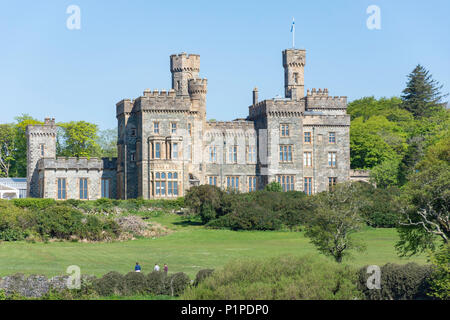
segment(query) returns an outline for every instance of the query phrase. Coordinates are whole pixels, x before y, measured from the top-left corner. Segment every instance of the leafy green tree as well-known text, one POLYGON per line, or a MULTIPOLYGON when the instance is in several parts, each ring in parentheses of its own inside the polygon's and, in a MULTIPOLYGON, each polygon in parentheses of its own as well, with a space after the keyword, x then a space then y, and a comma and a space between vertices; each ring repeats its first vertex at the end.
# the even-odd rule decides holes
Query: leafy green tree
POLYGON ((14 160, 15 144, 15 128, 13 124, 0 124, 0 176, 9 177, 10 173, 11 164, 14 160))
POLYGON ((60 155, 64 156, 83 157, 99 157, 101 154, 101 149, 98 143, 98 126, 89 122, 81 121, 73 122, 57 124, 63 129, 63 138, 59 141, 60 146, 58 148, 60 155))
POLYGON ((431 291, 430 295, 439 299, 446 300, 450 300, 450 245, 447 244, 442 246, 439 251, 430 254, 430 261, 433 266, 433 272, 431 278, 431 291))
POLYGON ((399 173, 400 165, 401 161, 397 158, 387 159, 382 162, 371 169, 370 173, 370 177, 372 181, 377 185, 375 186, 382 188, 386 188, 391 186, 395 186, 399 185, 399 173))
POLYGON ((26 127, 29 125, 36 125, 44 123, 33 118, 27 114, 23 114, 15 118, 16 122, 15 129, 15 144, 14 159, 11 164, 10 175, 12 177, 25 177, 27 172, 27 146, 26 127))
POLYGON ((400 240, 395 246, 401 255, 412 255, 427 249, 435 250, 436 238, 441 239, 444 244, 448 244, 450 235, 450 136, 447 136, 431 147, 427 152, 425 159, 420 162, 416 167, 416 172, 409 176, 409 182, 405 185, 401 201, 402 207, 402 220, 399 228, 400 240))
POLYGON ((372 168, 386 160, 393 160, 403 156, 407 149, 406 138, 407 136, 400 126, 388 120, 383 116, 372 116, 366 121, 361 117, 354 119, 351 124, 350 135, 351 163, 351 167, 355 169, 368 169, 372 168))
POLYGON ((321 253, 333 257, 336 262, 340 263, 345 255, 352 249, 360 250, 364 250, 364 245, 356 240, 351 235, 360 230, 364 225, 364 220, 360 213, 363 202, 360 196, 360 183, 353 183, 347 182, 336 185, 333 191, 320 193, 315 196, 316 204, 316 209, 307 220, 307 225, 305 234, 321 253))
POLYGON ((101 153, 102 157, 112 158, 117 157, 117 129, 107 129, 105 130, 101 130, 99 134, 99 136, 97 142, 101 149, 101 153))
POLYGON ((444 108, 442 101, 442 99, 447 96, 440 93, 443 86, 439 84, 425 68, 419 64, 414 69, 408 76, 408 81, 406 87, 403 91, 401 97, 403 102, 401 107, 413 114, 415 118, 427 117, 436 111, 444 108))

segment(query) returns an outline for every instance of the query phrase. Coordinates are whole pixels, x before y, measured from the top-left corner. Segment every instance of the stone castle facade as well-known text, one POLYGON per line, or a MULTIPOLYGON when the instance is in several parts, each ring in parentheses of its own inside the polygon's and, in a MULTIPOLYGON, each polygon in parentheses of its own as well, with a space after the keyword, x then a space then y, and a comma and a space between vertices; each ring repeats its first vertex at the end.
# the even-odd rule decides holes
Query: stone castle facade
POLYGON ((272 181, 278 181, 285 191, 298 190, 311 194, 327 190, 337 183, 351 179, 349 130, 351 117, 346 113, 347 97, 330 97, 327 89, 309 90, 305 93, 304 85, 305 49, 286 49, 282 54, 285 79, 285 97, 258 101, 258 89, 253 89, 253 101, 247 118, 226 122, 206 121, 207 79, 200 78, 200 55, 184 53, 170 56, 170 70, 172 74, 172 88, 167 91, 144 91, 143 95, 134 100, 124 99, 116 104, 116 114, 118 125, 118 159, 56 158, 56 127, 54 119, 46 119, 44 125, 28 127, 28 196, 61 199, 97 199, 103 197, 123 199, 141 197, 145 199, 164 198, 173 198, 184 195, 191 186, 202 184, 212 184, 221 188, 249 192, 263 188, 272 181))

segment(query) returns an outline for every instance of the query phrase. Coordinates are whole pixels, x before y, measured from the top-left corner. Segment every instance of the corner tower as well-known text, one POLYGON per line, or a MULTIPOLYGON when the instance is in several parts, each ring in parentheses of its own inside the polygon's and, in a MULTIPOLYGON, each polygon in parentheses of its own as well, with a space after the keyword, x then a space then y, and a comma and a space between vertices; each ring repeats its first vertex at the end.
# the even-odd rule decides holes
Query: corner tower
POLYGON ((306 61, 306 50, 302 49, 287 49, 282 52, 283 60, 283 64, 285 76, 285 97, 295 100, 301 99, 304 95, 304 68, 306 61))
POLYGON ((174 89, 177 95, 182 96, 189 96, 188 85, 188 81, 191 79, 197 79, 199 75, 200 69, 200 56, 196 54, 190 54, 183 53, 176 55, 170 55, 170 62, 172 77, 172 89, 174 89))
POLYGON ((56 158, 56 143, 57 127, 55 124, 55 119, 46 118, 43 125, 28 125, 26 129, 27 143, 27 197, 35 198, 40 197, 38 161, 43 158, 56 158))

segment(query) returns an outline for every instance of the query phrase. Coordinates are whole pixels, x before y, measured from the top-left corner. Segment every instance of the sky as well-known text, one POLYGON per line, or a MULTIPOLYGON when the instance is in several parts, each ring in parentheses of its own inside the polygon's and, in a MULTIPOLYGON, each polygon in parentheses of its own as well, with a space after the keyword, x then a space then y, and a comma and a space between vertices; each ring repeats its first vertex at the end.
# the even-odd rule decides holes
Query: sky
POLYGON ((116 128, 115 104, 125 98, 137 98, 147 89, 170 89, 171 81, 169 55, 183 52, 201 54, 200 77, 208 78, 207 119, 228 120, 246 117, 252 100, 252 88, 258 87, 260 100, 285 94, 281 51, 292 46, 291 24, 294 17, 296 26, 295 41, 296 48, 306 49, 305 88, 328 88, 331 96, 347 96, 350 101, 366 96, 384 97, 399 96, 405 85, 407 76, 419 62, 443 85, 445 92, 450 92, 450 0, 414 1, 410 0, 252 1, 210 1, 76 0, 0 1, 0 123, 13 122, 16 116, 26 113, 40 120, 53 116, 59 122, 83 120, 98 124, 101 129, 116 128), (380 10, 380 29, 369 29, 366 22, 372 14, 366 12, 370 5, 376 5, 380 10), (73 21, 66 8, 75 4, 80 10, 80 29, 68 29, 67 22, 73 21))

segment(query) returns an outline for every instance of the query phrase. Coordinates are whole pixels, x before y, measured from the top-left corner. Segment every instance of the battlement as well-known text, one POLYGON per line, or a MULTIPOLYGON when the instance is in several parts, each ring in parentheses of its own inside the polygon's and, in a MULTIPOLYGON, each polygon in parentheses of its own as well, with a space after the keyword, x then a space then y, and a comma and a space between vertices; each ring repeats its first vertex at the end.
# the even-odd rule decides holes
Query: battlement
POLYGON ((264 100, 256 104, 249 107, 249 119, 253 119, 257 118, 261 116, 273 115, 278 116, 300 116, 305 110, 305 100, 303 99, 298 100, 286 99, 281 99, 276 98, 264 100))
POLYGON ((192 54, 182 53, 180 54, 175 54, 170 56, 171 66, 171 72, 184 72, 182 71, 197 72, 197 74, 200 70, 200 55, 196 54, 192 54))
POLYGON ((188 82, 188 90, 189 94, 194 96, 199 95, 205 95, 207 92, 207 79, 190 79, 188 82))
POLYGON ((26 130, 26 134, 32 136, 56 136, 56 131, 57 127, 54 118, 45 118, 44 123, 45 124, 41 124, 27 125, 26 130))
POLYGON ((347 106, 347 96, 329 96, 327 88, 323 89, 318 89, 314 88, 310 91, 308 88, 306 97, 307 103, 307 109, 319 109, 321 108, 326 109, 345 109, 347 106))
POLYGON ((283 51, 283 66, 284 68, 291 67, 305 67, 306 50, 302 49, 287 49, 283 51))
POLYGON ((79 157, 81 158, 73 157, 60 157, 56 158, 43 158, 39 160, 38 165, 39 170, 61 170, 59 169, 68 170, 115 170, 117 167, 117 158, 111 158, 113 159, 105 158, 100 159, 98 158, 91 158, 79 157))

